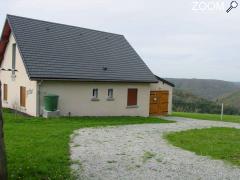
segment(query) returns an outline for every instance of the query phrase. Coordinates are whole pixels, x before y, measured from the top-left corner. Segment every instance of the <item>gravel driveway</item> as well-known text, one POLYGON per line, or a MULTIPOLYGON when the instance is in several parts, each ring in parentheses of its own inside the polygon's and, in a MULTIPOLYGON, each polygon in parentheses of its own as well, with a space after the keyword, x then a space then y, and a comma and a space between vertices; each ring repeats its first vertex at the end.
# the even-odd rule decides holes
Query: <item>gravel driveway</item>
POLYGON ((174 131, 179 131, 196 128, 205 128, 214 126, 225 127, 231 127, 240 128, 240 124, 232 123, 201 120, 197 120, 181 118, 167 117, 178 122, 174 123, 164 124, 154 124, 132 125, 114 127, 100 128, 91 128, 81 129, 75 132, 72 138, 71 147, 71 158, 73 162, 72 169, 79 179, 97 179, 106 180, 125 179, 152 180, 157 179, 161 180, 170 179, 194 180, 207 179, 227 179, 240 180, 240 168, 234 167, 219 160, 212 160, 207 157, 195 155, 194 153, 172 146, 162 138, 163 133, 174 131))

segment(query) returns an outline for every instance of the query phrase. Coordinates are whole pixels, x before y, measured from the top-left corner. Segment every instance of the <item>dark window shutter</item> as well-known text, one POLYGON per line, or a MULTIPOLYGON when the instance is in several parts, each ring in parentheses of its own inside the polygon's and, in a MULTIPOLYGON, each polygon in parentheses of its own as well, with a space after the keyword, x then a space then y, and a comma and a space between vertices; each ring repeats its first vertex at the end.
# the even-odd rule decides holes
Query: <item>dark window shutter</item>
POLYGON ((137 105, 137 94, 138 90, 136 89, 128 89, 128 96, 127 105, 130 106, 137 105))
POLYGON ((4 84, 3 87, 3 92, 4 100, 7 101, 8 99, 8 88, 7 84, 4 84))
POLYGON ((20 106, 25 107, 26 107, 26 88, 21 86, 20 89, 20 106))

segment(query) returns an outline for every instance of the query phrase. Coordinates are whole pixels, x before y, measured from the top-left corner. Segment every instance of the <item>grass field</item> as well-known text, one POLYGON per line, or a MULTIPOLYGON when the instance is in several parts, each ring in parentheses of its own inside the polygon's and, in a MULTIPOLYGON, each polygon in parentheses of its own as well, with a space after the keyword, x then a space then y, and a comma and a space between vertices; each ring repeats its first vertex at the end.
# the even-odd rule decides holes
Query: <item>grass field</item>
MULTIPOLYGON (((220 115, 214 114, 207 114, 195 113, 179 112, 174 112, 172 115, 172 116, 183 117, 197 119, 208 120, 221 121, 221 119, 220 115)), ((229 122, 233 122, 240 123, 240 116, 234 115, 225 115, 224 114, 222 122, 223 121, 229 122)))
POLYGON ((76 129, 88 127, 94 127, 114 125, 140 124, 147 123, 168 123, 169 121, 162 120, 158 118, 127 117, 85 117, 81 118, 77 117, 65 118, 59 118, 49 119, 24 117, 19 115, 16 116, 7 110, 4 110, 4 118, 5 124, 4 128, 5 132, 6 149, 7 153, 8 165, 9 179, 59 179, 57 180, 66 179, 71 179, 70 167, 69 146, 70 136, 73 132, 76 129))
POLYGON ((208 156, 212 157, 214 159, 218 159, 226 161, 232 163, 232 164, 240 166, 240 141, 239 139, 240 135, 240 131, 239 129, 229 128, 210 128, 208 129, 201 129, 195 130, 197 129, 168 134, 165 136, 168 141, 174 145, 190 151, 194 152, 199 155, 208 156))

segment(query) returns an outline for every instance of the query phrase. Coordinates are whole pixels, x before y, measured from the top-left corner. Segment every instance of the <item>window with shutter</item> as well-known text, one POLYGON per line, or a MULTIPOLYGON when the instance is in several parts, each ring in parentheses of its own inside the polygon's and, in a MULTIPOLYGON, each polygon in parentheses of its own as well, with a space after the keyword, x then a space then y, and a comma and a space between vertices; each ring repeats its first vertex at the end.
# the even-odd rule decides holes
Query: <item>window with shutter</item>
POLYGON ((127 105, 129 106, 133 106, 137 105, 137 94, 138 90, 136 89, 128 89, 128 94, 127 105))
POLYGON ((22 86, 20 88, 20 106, 22 107, 26 107, 26 88, 22 86))
POLYGON ((4 84, 3 87, 3 100, 6 101, 8 100, 8 88, 7 84, 4 84))

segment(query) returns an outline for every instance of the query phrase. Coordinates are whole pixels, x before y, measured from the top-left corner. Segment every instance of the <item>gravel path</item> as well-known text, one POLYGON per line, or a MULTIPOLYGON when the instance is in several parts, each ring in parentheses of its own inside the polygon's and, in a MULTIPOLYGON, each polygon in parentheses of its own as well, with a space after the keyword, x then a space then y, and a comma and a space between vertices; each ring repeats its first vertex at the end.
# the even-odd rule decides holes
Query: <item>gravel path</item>
POLYGON ((124 179, 152 180, 156 179, 163 180, 168 179, 197 180, 204 179, 208 180, 217 179, 227 179, 240 180, 240 168, 234 167, 219 160, 212 160, 207 157, 195 155, 194 153, 175 147, 167 143, 162 137, 163 133, 174 131, 179 131, 196 128, 205 128, 214 126, 223 127, 231 127, 240 128, 240 124, 232 123, 189 119, 172 117, 168 117, 168 119, 178 121, 177 123, 161 124, 154 124, 132 125, 114 127, 100 128, 91 128, 81 129, 75 132, 72 138, 71 147, 71 156, 73 163, 72 168, 78 177, 78 179, 96 179, 107 180, 124 179))

